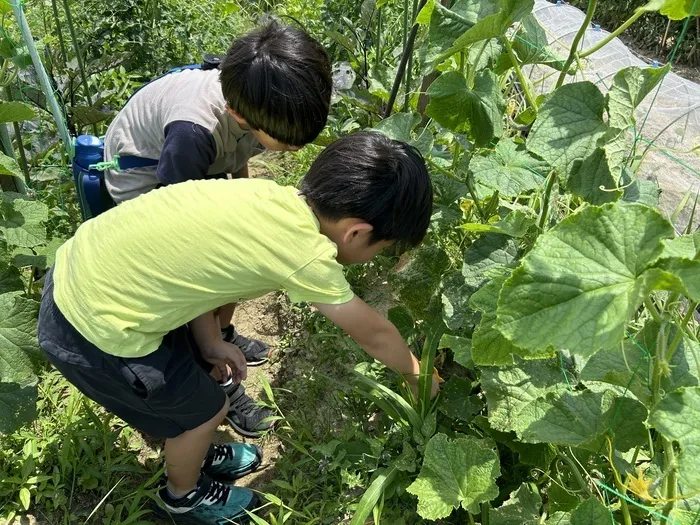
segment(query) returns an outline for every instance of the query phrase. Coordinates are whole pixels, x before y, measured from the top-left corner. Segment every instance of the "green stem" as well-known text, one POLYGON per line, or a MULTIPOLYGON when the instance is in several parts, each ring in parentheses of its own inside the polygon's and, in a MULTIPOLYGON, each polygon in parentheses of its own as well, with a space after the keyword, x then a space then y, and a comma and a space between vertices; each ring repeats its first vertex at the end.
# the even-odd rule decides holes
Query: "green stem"
MULTIPOLYGON (((66 19, 73 44, 83 85, 83 87, 88 105, 92 107, 92 101, 90 93, 86 71, 84 65, 81 51, 77 37, 68 0, 63 0, 63 4, 66 15, 66 19)), ((93 131, 96 136, 98 133, 96 124, 93 124, 93 131)))
POLYGON ((677 465, 672 441, 662 437, 662 443, 664 451, 664 463, 668 472, 667 476, 666 495, 667 502, 662 511, 663 516, 668 517, 674 506, 675 500, 677 496, 677 465))
POLYGON ((482 208, 476 193, 476 190, 473 183, 473 176, 469 171, 466 178, 466 184, 471 197, 474 202, 475 206, 480 217, 482 222, 485 223, 487 222, 488 218, 482 208))
MULTIPOLYGON (((21 131, 19 124, 16 120, 13 124, 13 128, 17 145, 17 149, 19 154, 19 163, 24 175, 26 184, 30 185, 30 177, 28 164, 23 145, 21 131)), ((9 102, 13 100, 12 92, 9 86, 5 86, 5 94, 9 102)))
POLYGON ((686 326, 689 322, 693 315, 699 303, 695 302, 690 304, 688 310, 682 319, 675 336, 668 348, 666 355, 666 359, 670 362, 672 358, 674 353, 682 340, 682 336, 684 332, 682 328, 686 326))
POLYGON ((381 60, 381 50, 382 52, 381 43, 382 21, 382 8, 377 9, 377 29, 376 42, 375 65, 379 67, 381 60))
POLYGON ((538 224, 540 231, 544 231, 544 228, 546 221, 549 209, 549 205, 551 193, 556 175, 553 170, 549 175, 547 180, 543 197, 542 206, 540 212, 540 216, 538 224))
POLYGON ((591 492, 587 484, 581 475, 577 465, 565 452, 557 451, 557 456, 569 466, 571 472, 574 476, 577 482, 581 488, 587 495, 591 496, 591 492))
MULTIPOLYGON (((404 104, 404 110, 405 112, 409 111, 411 90, 412 79, 413 57, 413 53, 411 53, 408 58, 404 90, 405 91, 404 104)), ((411 19, 415 25, 415 19, 417 15, 418 0, 413 0, 412 11, 412 15, 411 19)))
POLYGON ((659 323, 663 323, 663 320, 656 307, 653 303, 650 297, 647 297, 644 301, 645 306, 654 320, 659 323))
POLYGON ((472 515, 468 510, 467 512, 468 517, 469 521, 469 524, 471 525, 475 525, 475 523, 474 519, 472 515))
POLYGON ((28 282, 27 293, 27 297, 32 297, 34 278, 34 273, 35 269, 32 265, 28 282))
POLYGON ((580 58, 585 58, 602 48, 632 25, 635 21, 643 15, 646 12, 638 8, 630 18, 614 31, 605 38, 589 49, 578 54, 580 58))
POLYGON ((54 19, 56 28, 56 32, 58 37, 59 43, 59 48, 60 48, 63 61, 63 67, 65 68, 68 60, 66 48, 62 32, 60 25, 60 19, 57 5, 56 0, 51 0, 54 19))
POLYGON ((535 112, 537 112, 537 104, 534 96, 530 89, 530 86, 527 79, 523 73, 517 58, 513 51, 512 46, 508 38, 504 37, 502 40, 505 48, 510 58, 528 104, 532 107, 535 112))
POLYGON ((652 375, 651 389, 652 401, 652 406, 656 404, 660 400, 661 384, 661 379, 665 362, 666 336, 665 323, 661 325, 657 338, 656 351, 654 359, 654 365, 652 375))
POLYGON ((557 81, 555 89, 561 87, 566 77, 568 71, 575 58, 579 44, 590 24, 597 5, 597 0, 589 0, 586 16, 572 43, 569 54, 557 81))

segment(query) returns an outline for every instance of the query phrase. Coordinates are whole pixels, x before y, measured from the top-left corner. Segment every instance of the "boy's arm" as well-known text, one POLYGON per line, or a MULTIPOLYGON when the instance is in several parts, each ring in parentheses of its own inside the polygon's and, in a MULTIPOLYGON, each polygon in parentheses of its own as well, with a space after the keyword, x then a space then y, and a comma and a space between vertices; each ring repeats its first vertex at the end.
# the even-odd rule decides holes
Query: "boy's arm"
POLYGON ((205 178, 211 165, 216 160, 216 145, 212 134, 202 126, 188 121, 172 121, 164 129, 165 139, 156 171, 158 182, 162 185, 174 184, 188 180, 205 178))
POLYGON ((226 366, 230 367, 234 382, 239 382, 247 377, 247 364, 245 358, 239 348, 230 343, 223 341, 221 334, 220 325, 213 311, 210 311, 192 320, 189 325, 196 343, 205 360, 217 366, 222 374, 222 378, 226 378, 228 374, 226 366))
MULTIPOLYGON (((405 376, 407 380, 414 390, 417 385, 420 371, 419 363, 393 324, 378 313, 359 298, 355 297, 347 303, 335 305, 331 304, 313 304, 319 311, 347 333, 352 338, 371 356, 383 363, 389 368, 405 376)), ((432 392, 433 397, 437 394, 439 387, 437 379, 433 377, 432 392)))

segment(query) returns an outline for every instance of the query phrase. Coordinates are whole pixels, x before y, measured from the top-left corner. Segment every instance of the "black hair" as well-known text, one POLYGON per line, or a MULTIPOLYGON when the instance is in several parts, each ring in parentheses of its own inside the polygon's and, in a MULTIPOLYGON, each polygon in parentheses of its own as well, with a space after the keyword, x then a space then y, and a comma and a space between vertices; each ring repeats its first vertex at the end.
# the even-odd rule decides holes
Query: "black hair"
POLYGON ((262 131, 282 143, 291 146, 302 146, 314 140, 325 126, 329 109, 332 87, 331 67, 328 56, 320 43, 299 29, 269 21, 264 25, 234 41, 220 67, 220 79, 224 97, 230 108, 243 117, 251 128, 262 131))
POLYGON ((415 246, 421 242, 428 228, 432 211, 433 189, 422 155, 413 147, 403 142, 393 140, 378 132, 357 132, 340 139, 328 146, 316 159, 301 183, 301 193, 306 197, 308 202, 321 217, 335 221, 350 217, 359 218, 373 226, 371 243, 383 240, 403 241, 415 246))

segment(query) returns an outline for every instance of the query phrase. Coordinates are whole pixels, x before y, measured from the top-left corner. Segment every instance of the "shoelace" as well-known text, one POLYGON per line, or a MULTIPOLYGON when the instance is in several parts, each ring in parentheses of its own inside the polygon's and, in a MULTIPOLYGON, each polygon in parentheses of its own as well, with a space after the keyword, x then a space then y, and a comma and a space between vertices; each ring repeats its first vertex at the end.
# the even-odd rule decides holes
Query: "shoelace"
POLYGON ((228 459, 232 461, 234 457, 233 448, 227 445, 214 445, 214 463, 218 463, 228 459))
POLYGON ((231 487, 218 481, 212 480, 211 484, 207 493, 204 498, 204 500, 211 503, 224 505, 228 500, 231 489, 231 487))
POLYGON ((248 416, 254 412, 259 409, 259 408, 252 399, 243 392, 237 398, 231 400, 230 410, 234 409, 238 412, 248 416))

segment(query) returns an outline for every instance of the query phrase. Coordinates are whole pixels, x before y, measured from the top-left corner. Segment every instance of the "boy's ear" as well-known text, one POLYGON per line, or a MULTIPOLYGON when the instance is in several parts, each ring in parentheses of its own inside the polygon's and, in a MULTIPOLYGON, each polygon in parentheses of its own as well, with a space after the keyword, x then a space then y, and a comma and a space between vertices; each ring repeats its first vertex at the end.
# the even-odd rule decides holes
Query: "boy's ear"
POLYGON ((228 113, 234 118, 241 127, 248 127, 247 121, 239 114, 237 112, 230 108, 230 107, 227 103, 225 107, 228 113))
POLYGON ((345 231, 343 235, 343 244, 350 244, 356 241, 366 239, 373 230, 373 226, 365 222, 359 221, 349 225, 345 231))

